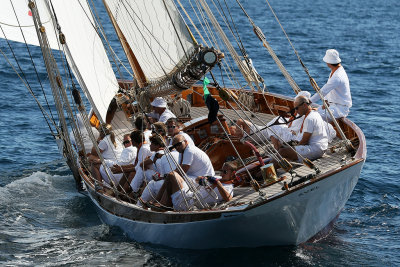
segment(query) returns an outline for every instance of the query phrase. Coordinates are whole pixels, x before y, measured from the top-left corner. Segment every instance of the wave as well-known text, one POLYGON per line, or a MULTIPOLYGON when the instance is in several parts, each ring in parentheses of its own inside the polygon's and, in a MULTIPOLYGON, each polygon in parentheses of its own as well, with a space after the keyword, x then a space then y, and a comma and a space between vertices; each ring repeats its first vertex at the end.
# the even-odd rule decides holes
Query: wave
MULTIPOLYGON (((38 198, 43 200, 48 198, 51 196, 57 196, 64 193, 73 194, 70 196, 74 196, 75 187, 73 177, 70 175, 64 176, 48 174, 42 171, 35 171, 35 172, 26 177, 14 179, 13 181, 0 188, 0 208, 14 203, 16 204, 21 203, 21 199, 24 203, 29 203, 29 201, 38 198)), ((75 194, 80 195, 77 191, 75 194)))

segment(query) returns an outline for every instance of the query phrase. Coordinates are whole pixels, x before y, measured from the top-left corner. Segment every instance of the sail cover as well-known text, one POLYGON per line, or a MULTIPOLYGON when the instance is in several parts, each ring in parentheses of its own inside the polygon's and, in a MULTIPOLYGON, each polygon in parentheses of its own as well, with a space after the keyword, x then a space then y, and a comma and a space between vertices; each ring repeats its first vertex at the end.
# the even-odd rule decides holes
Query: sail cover
MULTIPOLYGON (((32 13, 28 6, 28 0, 8 0, 6 1, 1 1, 0 16, 0 24, 1 28, 0 33, 0 38, 4 38, 10 40, 29 44, 39 46, 39 43, 34 23, 32 19, 32 13)), ((54 29, 51 17, 44 2, 45 1, 36 1, 37 7, 41 16, 42 25, 49 29, 54 29)), ((56 35, 54 30, 48 30, 47 32, 50 45, 52 49, 59 49, 56 35)))
POLYGON ((176 67, 188 59, 194 48, 194 42, 184 22, 172 0, 104 0, 132 50, 140 65, 146 77, 150 81, 156 81, 164 77, 174 71, 176 67))
POLYGON ((51 0, 52 4, 60 26, 66 38, 66 43, 70 51, 70 55, 67 54, 67 59, 74 72, 75 76, 95 110, 97 110, 101 118, 105 121, 107 110, 112 99, 115 95, 119 88, 117 80, 113 71, 102 42, 97 32, 91 12, 86 0, 75 0, 71 1, 59 0, 51 0), (79 71, 79 76, 76 72, 79 71))

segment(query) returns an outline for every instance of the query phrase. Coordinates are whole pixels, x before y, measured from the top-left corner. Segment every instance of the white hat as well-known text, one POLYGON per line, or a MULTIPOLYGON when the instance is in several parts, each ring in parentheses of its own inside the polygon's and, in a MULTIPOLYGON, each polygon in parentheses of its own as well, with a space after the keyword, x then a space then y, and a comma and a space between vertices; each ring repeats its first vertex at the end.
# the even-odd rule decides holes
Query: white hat
POLYGON ((166 108, 167 106, 167 102, 161 97, 157 97, 151 102, 151 106, 155 107, 166 108))
POLYGON ((305 97, 310 103, 311 93, 307 91, 300 91, 295 98, 295 100, 300 96, 302 96, 305 97))
POLYGON ((329 64, 337 64, 341 62, 341 60, 339 56, 339 52, 337 50, 333 49, 328 49, 326 52, 325 57, 324 55, 323 61, 329 64))

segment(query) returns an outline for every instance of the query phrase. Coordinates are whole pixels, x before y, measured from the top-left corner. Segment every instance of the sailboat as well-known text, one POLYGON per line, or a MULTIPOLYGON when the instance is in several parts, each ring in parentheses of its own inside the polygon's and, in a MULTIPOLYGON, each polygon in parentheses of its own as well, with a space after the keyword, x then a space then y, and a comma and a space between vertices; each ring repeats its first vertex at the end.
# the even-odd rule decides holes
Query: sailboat
MULTIPOLYGON (((51 87, 52 100, 37 97, 30 87, 32 83, 38 84, 38 80, 27 83, 22 75, 18 76, 35 99, 74 176, 78 188, 83 187, 104 224, 120 227, 132 240, 177 248, 202 249, 232 247, 251 247, 281 245, 298 245, 311 239, 326 229, 336 220, 356 185, 366 158, 366 142, 362 130, 348 118, 332 119, 332 126, 337 133, 323 157, 312 161, 304 159, 303 163, 288 162, 276 152, 268 139, 260 140, 261 129, 237 139, 230 131, 230 126, 235 126, 239 118, 269 129, 267 122, 289 117, 294 107, 294 97, 267 92, 263 79, 256 71, 234 26, 234 19, 216 6, 210 7, 206 0, 197 0, 188 2, 168 0, 103 0, 103 5, 128 61, 122 61, 111 46, 96 5, 84 0, 63 1, 59 0, 16 1, 12 0, 3 2, 0 12, 0 39, 25 43, 27 54, 31 55, 32 45, 39 46, 48 77, 39 85, 51 87), (224 162, 233 158, 241 164, 237 174, 239 182, 235 188, 232 200, 212 206, 189 207, 187 211, 157 210, 130 201, 111 184, 108 190, 101 190, 87 164, 83 132, 99 152, 93 127, 107 123, 111 124, 119 142, 134 129, 133 120, 137 115, 149 112, 151 99, 164 96, 177 118, 184 123, 183 129, 210 158, 215 170, 220 169, 224 162), (272 158, 283 164, 277 178, 265 179, 264 167, 272 158), (209 110, 204 100, 205 88, 218 104, 218 110, 210 123, 209 110), (231 42, 232 38, 237 41, 238 50, 231 42), (206 75, 213 81, 207 86, 206 75), (79 128, 78 117, 84 127, 79 128)), ((301 90, 268 43, 261 29, 256 25, 240 2, 236 1, 260 41, 260 49, 266 48, 296 94, 301 90)), ((17 74, 24 72, 15 63, 22 58, 2 50, 3 57, 17 74)), ((319 88, 306 69, 312 87, 318 92, 319 88)))

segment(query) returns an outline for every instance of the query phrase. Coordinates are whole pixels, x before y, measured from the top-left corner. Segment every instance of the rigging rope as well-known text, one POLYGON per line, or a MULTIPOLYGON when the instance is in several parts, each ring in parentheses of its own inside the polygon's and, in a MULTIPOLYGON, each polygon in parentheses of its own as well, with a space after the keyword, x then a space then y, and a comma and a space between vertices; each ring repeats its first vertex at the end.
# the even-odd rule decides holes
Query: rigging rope
MULTIPOLYGON (((53 120, 54 120, 54 118, 51 110, 48 101, 46 94, 37 70, 36 65, 33 60, 33 58, 28 45, 26 41, 24 32, 23 31, 18 17, 14 6, 13 2, 10 0, 14 13, 20 29, 20 31, 24 40, 25 45, 29 55, 31 61, 34 68, 37 79, 39 83, 44 97, 46 102, 47 107, 51 115, 53 120)), ((3 28, 2 30, 4 37, 5 35, 3 28)), ((17 61, 15 57, 14 55, 15 60, 17 61)), ((19 65, 18 63, 18 66, 20 69, 19 65)), ((23 76, 25 77, 24 73, 23 76)))
MULTIPOLYGON (((179 64, 173 60, 164 48, 164 47, 159 41, 153 34, 151 31, 140 18, 140 16, 135 12, 135 8, 132 7, 129 3, 125 3, 123 0, 122 2, 121 2, 128 14, 131 20, 132 21, 133 21, 136 28, 139 29, 139 28, 134 18, 134 16, 141 22, 148 34, 150 34, 154 40, 160 47, 169 58, 175 65, 179 64), (126 4, 129 6, 130 10, 129 11, 126 5, 126 4), (132 17, 131 13, 134 15, 132 17)), ((166 71, 163 67, 163 65, 151 47, 151 46, 146 38, 145 38, 143 33, 139 30, 140 35, 141 33, 141 38, 143 39, 150 50, 152 52, 153 56, 156 60, 164 73, 165 76, 169 77, 168 73, 166 71)))
POLYGON ((276 20, 280 26, 286 37, 289 43, 293 49, 301 65, 309 78, 310 82, 311 85, 314 89, 319 95, 321 99, 323 105, 328 112, 330 116, 331 119, 338 130, 342 138, 346 143, 348 150, 350 150, 354 149, 352 146, 350 141, 348 140, 343 131, 337 122, 333 114, 326 103, 318 85, 314 79, 310 74, 307 67, 305 65, 301 59, 297 51, 292 43, 290 39, 280 22, 277 16, 271 6, 268 0, 266 0, 267 3, 276 20))
POLYGON ((0 52, 6 60, 7 62, 13 70, 17 75, 21 81, 25 86, 34 99, 42 113, 42 114, 45 119, 46 123, 47 123, 53 137, 56 137, 56 135, 53 131, 49 123, 49 121, 51 122, 57 131, 58 132, 60 131, 53 118, 48 114, 39 101, 35 95, 31 88, 21 76, 12 64, 5 53, 4 53, 2 49, 0 47, 0 52))
POLYGON ((244 8, 239 1, 240 0, 236 0, 236 1, 253 27, 254 32, 263 44, 264 47, 266 48, 273 59, 278 66, 284 76, 296 94, 301 91, 301 90, 294 80, 283 65, 282 63, 277 56, 272 48, 267 41, 265 36, 260 28, 258 27, 247 13, 244 8))
MULTIPOLYGON (((203 14, 202 9, 197 0, 196 2, 197 8, 203 19, 204 20, 200 20, 199 15, 198 17, 197 12, 194 8, 192 4, 191 5, 193 10, 197 17, 199 22, 202 26, 203 30, 209 39, 210 39, 209 34, 212 35, 213 41, 210 40, 218 50, 223 51, 220 46, 215 36, 215 35, 212 34, 213 32, 209 26, 208 22, 205 15, 203 14), (203 22, 208 26, 208 30, 204 30, 203 22)), ((231 66, 232 64, 229 59, 232 55, 228 53, 229 57, 224 57, 224 62, 226 62, 226 67, 228 68, 229 72, 225 70, 226 74, 230 73, 230 76, 227 77, 233 77, 238 87, 243 87, 235 76, 234 72, 232 70, 231 66)), ((224 41, 220 38, 222 43, 224 43, 224 41)), ((225 63, 224 65, 224 69, 225 67, 225 63)))
MULTIPOLYGON (((233 71, 231 67, 231 63, 229 59, 229 55, 228 57, 224 57, 223 62, 225 62, 226 63, 222 65, 229 79, 232 83, 232 84, 236 84, 237 87, 242 88, 242 86, 233 71)), ((211 41, 209 35, 208 37, 209 31, 204 30, 203 21, 199 18, 198 13, 194 7, 193 6, 190 0, 189 2, 194 14, 195 14, 202 28, 210 43, 214 45, 219 51, 223 51, 222 50, 217 41, 218 40, 215 40, 211 41)), ((189 17, 188 13, 185 8, 179 0, 177 0, 180 5, 181 8, 184 12, 194 28, 195 28, 197 32, 205 44, 209 47, 211 47, 210 46, 204 38, 202 34, 197 27, 190 16, 189 17)), ((198 6, 199 12, 201 12, 201 7, 198 6)))
POLYGON ((236 51, 232 45, 213 14, 207 3, 203 0, 197 0, 199 1, 214 27, 218 33, 221 37, 225 45, 238 66, 240 71, 250 87, 254 89, 250 79, 248 75, 247 76, 247 71, 240 58, 236 51))
POLYGON ((233 30, 223 9, 219 1, 220 0, 217 0, 218 3, 222 12, 222 16, 217 6, 216 6, 214 1, 212 0, 213 3, 222 18, 229 29, 237 44, 246 64, 247 69, 247 73, 250 77, 249 76, 249 81, 254 81, 255 84, 259 92, 261 89, 259 83, 263 83, 264 82, 260 75, 259 76, 252 65, 251 61, 242 42, 239 34, 230 12, 229 6, 227 4, 225 0, 224 0, 225 4, 230 16, 232 24, 235 29, 235 33, 233 30))
POLYGON ((179 4, 181 8, 184 12, 186 16, 189 20, 196 31, 197 33, 200 37, 205 45, 209 47, 210 46, 204 38, 203 36, 191 18, 182 4, 180 0, 177 0, 177 1, 179 4))
MULTIPOLYGON (((83 11, 85 12, 85 14, 88 18, 88 19, 98 34, 103 43, 104 47, 106 47, 114 63, 121 78, 123 79, 124 75, 119 66, 120 63, 130 77, 134 77, 134 76, 121 60, 112 48, 110 43, 105 32, 96 8, 94 3, 93 0, 91 0, 92 5, 91 6, 90 10, 92 17, 94 21, 94 25, 92 24, 90 19, 86 12, 82 6, 81 2, 79 2, 83 11), (104 45, 104 40, 106 43, 106 45, 104 45), (103 38, 100 37, 102 36, 103 38)), ((88 5, 90 7, 89 2, 88 5)))
POLYGON ((170 12, 168 9, 165 1, 163 1, 165 9, 167 12, 169 18, 171 22, 171 24, 172 24, 177 37, 178 37, 179 42, 183 52, 184 52, 186 59, 186 60, 190 60, 188 59, 190 58, 186 51, 181 39, 179 35, 176 27, 174 23, 173 22, 170 12))

